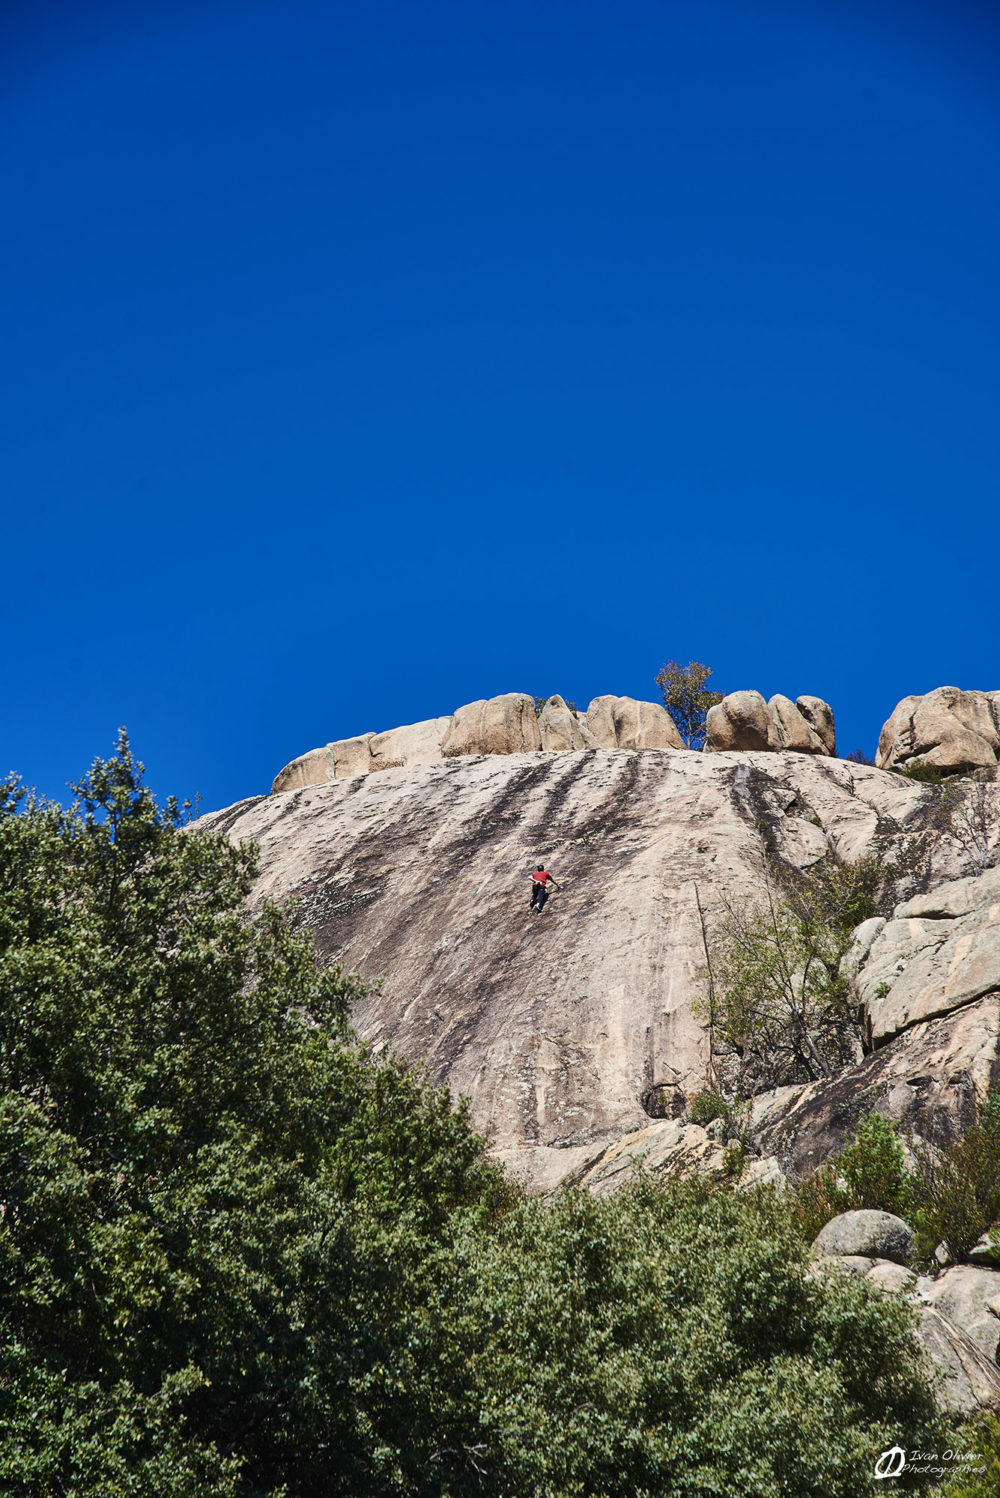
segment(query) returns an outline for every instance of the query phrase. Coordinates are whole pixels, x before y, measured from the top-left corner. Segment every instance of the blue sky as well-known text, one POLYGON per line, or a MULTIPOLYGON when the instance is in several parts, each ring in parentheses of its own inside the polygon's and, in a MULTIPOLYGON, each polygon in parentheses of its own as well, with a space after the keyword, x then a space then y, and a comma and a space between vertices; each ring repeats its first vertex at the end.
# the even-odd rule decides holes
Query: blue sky
POLYGON ((997 642, 1000 27, 990 8, 971 4, 766 3, 762 0, 337 4, 306 0, 64 5, 7 3, 0 21, 0 170, 3 182, 0 616, 9 664, 0 700, 0 762, 55 796, 127 725, 154 787, 218 806, 265 789, 283 763, 320 742, 438 715, 498 691, 655 697, 654 674, 668 657, 708 661, 721 688, 820 694, 834 705, 841 749, 872 749, 897 699, 941 685, 1000 688, 997 642))

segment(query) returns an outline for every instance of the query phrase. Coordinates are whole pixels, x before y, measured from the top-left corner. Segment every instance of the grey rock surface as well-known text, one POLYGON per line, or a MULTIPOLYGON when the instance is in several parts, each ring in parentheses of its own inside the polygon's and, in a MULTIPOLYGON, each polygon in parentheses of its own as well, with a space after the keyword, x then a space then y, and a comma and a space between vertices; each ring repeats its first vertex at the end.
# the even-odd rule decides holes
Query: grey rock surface
POLYGON ((521 693, 510 693, 464 705, 457 709, 443 746, 444 756, 449 757, 472 755, 507 755, 542 749, 541 740, 532 696, 521 693))
POLYGON ((706 720, 705 752, 752 751, 765 751, 779 748, 777 731, 763 696, 755 690, 742 690, 726 695, 721 702, 709 709, 706 720))
POLYGON ((608 748, 685 750, 685 745, 673 720, 661 704, 636 700, 629 697, 601 696, 592 700, 587 711, 587 726, 598 746, 608 748))
POLYGON ((799 711, 819 737, 824 746, 824 752, 832 757, 836 753, 836 737, 834 716, 830 705, 822 699, 815 696, 806 695, 796 698, 796 705, 799 711))
POLYGON ((560 696, 553 696, 547 700, 538 719, 538 724, 542 749, 549 752, 580 750, 600 747, 587 725, 586 718, 580 718, 571 710, 560 696))
POLYGON ((886 1260, 906 1266, 913 1255, 914 1241, 913 1230, 902 1219, 888 1212, 869 1210, 857 1210, 842 1213, 830 1220, 818 1234, 812 1245, 814 1252, 826 1256, 862 1256, 886 1260))
POLYGON ((979 875, 940 885, 932 892, 899 904, 890 920, 875 934, 862 961, 858 962, 854 981, 869 1016, 872 1038, 876 1045, 918 1022, 953 1011, 985 995, 1000 992, 1000 868, 992 868, 979 875))
POLYGON ((843 1146, 864 1115, 876 1109, 899 1125, 904 1134, 912 1132, 940 1144, 952 1142, 975 1122, 977 1112, 993 1087, 1000 1086, 1000 999, 987 998, 938 1019, 917 1024, 874 1053, 829 1080, 775 1090, 755 1097, 750 1128, 756 1149, 775 1157, 791 1179, 800 1179, 843 1146))
POLYGON ((955 1414, 970 1415, 983 1409, 1000 1410, 1000 1369, 981 1349, 974 1340, 932 1306, 920 1307, 916 1337, 929 1358, 940 1384, 938 1396, 943 1406, 955 1414))
POLYGON ((768 711, 775 728, 779 748, 800 752, 824 754, 828 753, 825 743, 796 705, 787 697, 777 694, 767 701, 768 711))
POLYGON ((961 1264, 949 1267, 935 1278, 923 1277, 917 1283, 917 1295, 921 1302, 933 1307, 968 1335, 992 1362, 996 1363, 1000 1334, 1000 1316, 995 1308, 1000 1302, 1000 1274, 997 1270, 961 1264))
MULTIPOLYGON (((385 984, 359 1005, 355 1019, 364 1038, 427 1064, 434 1079, 471 1098, 473 1122, 532 1175, 526 1152, 537 1150, 538 1180, 566 1174, 574 1163, 650 1125, 642 1103, 652 1089, 668 1087, 688 1096, 705 1084, 708 1037, 694 1006, 704 995, 702 916, 711 923, 724 890, 751 891, 760 876, 761 818, 769 817, 778 844, 803 836, 800 822, 845 858, 860 856, 887 826, 904 832, 922 817, 926 788, 867 767, 799 753, 714 754, 598 749, 583 753, 492 754, 419 763, 246 801, 201 820, 235 838, 255 838, 261 846, 260 894, 298 899, 323 953, 385 984), (528 914, 529 871, 542 861, 561 884, 541 917, 528 914)), ((504 725, 503 715, 483 703, 466 726, 480 736, 504 725)))

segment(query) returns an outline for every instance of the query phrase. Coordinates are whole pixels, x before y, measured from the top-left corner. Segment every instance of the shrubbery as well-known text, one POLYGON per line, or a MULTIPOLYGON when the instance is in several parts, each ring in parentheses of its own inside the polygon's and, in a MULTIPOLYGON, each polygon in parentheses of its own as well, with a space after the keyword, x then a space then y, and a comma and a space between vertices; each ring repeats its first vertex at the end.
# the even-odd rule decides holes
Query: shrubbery
POLYGON ((896 1126, 876 1111, 866 1115, 845 1147, 798 1186, 794 1200, 794 1213, 806 1240, 811 1241, 827 1221, 844 1211, 866 1208, 890 1211, 915 1227, 917 1261, 931 1263, 938 1244, 945 1243, 953 1259, 962 1260, 983 1236, 1000 1222, 1000 1092, 992 1092, 973 1127, 947 1148, 937 1149, 918 1139, 912 1140, 913 1169, 905 1165, 904 1146, 896 1126))

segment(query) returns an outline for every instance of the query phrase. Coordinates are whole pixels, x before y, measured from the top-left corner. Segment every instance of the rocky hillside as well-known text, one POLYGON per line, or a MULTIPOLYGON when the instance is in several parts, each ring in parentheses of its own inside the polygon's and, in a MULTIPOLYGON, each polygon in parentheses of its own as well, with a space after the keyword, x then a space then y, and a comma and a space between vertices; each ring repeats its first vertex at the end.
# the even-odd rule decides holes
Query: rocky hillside
MULTIPOLYGON (((704 754, 668 747, 596 747, 582 744, 481 752, 492 731, 488 704, 475 704, 441 723, 463 749, 372 772, 373 736, 366 737, 367 768, 336 769, 321 782, 249 800, 202 820, 236 838, 256 838, 262 849, 261 893, 298 899, 323 951, 382 984, 355 1016, 364 1037, 427 1063, 434 1078, 471 1097, 474 1123, 493 1139, 497 1150, 535 1190, 578 1178, 603 1191, 625 1176, 636 1152, 663 1163, 686 1159, 710 1169, 722 1150, 707 1131, 683 1120, 686 1103, 706 1082, 708 1034, 696 1008, 705 991, 705 938, 724 894, 757 888, 764 843, 792 867, 806 867, 829 850, 848 862, 874 849, 897 853, 929 826, 935 791, 917 781, 821 753, 813 746, 704 754), (541 916, 528 913, 529 873, 542 862, 561 884, 541 916)), ((925 897, 976 872, 967 848, 939 835, 928 860, 899 881, 897 918, 861 931, 854 958, 877 1049, 838 1079, 759 1098, 753 1123, 764 1170, 796 1171, 834 1149, 867 1097, 889 1098, 897 1116, 930 1117, 935 1108, 956 1119, 998 1077, 999 896, 983 883, 957 887, 940 900, 925 897)), ((619 707, 607 711, 605 733, 642 732, 642 713, 619 707)), ((510 716, 518 733, 538 725, 533 706, 510 716)), ((810 732, 826 727, 817 707, 810 732)), ((744 721, 758 707, 737 702, 744 721)))

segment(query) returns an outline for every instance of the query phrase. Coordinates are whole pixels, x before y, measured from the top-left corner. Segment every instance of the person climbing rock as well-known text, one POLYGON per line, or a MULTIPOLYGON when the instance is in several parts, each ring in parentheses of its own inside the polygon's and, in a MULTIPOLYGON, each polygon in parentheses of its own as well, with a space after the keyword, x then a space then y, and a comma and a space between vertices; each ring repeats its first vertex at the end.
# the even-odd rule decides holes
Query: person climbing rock
POLYGON ((559 887, 552 875, 540 864, 530 876, 532 883, 532 895, 529 910, 537 909, 541 913, 548 895, 548 886, 555 888, 559 887))

